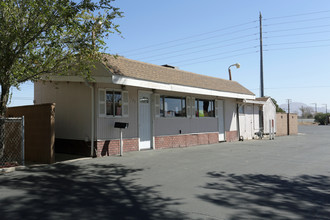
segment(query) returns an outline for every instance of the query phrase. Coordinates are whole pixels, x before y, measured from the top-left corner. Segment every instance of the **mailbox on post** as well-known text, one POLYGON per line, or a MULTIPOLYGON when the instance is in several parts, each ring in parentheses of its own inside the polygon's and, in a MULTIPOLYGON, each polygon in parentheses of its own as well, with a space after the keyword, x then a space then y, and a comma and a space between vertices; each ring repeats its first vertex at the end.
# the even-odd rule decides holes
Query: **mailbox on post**
POLYGON ((121 122, 115 122, 114 127, 115 128, 119 128, 120 130, 120 156, 124 155, 123 154, 123 142, 122 133, 122 129, 124 129, 128 128, 129 123, 121 122))
POLYGON ((129 123, 119 122, 115 122, 114 127, 117 128, 124 129, 128 128, 129 123))

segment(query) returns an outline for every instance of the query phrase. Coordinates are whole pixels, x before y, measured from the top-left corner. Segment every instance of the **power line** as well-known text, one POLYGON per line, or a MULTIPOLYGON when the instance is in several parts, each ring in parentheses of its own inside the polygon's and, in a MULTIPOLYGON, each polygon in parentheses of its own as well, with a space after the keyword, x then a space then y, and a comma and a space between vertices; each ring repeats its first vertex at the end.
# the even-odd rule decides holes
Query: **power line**
MULTIPOLYGON (((209 37, 197 40, 190 41, 178 44, 172 45, 173 46, 168 46, 160 48, 158 48, 142 52, 145 53, 143 54, 148 53, 161 50, 165 50, 169 48, 173 48, 176 47, 193 43, 207 40, 215 38, 222 36, 225 36, 240 32, 241 32, 248 30, 257 28, 255 27, 251 27, 253 28, 249 28, 233 32, 223 34, 209 37)), ((132 56, 141 54, 141 52, 137 53, 131 54, 126 54, 126 56, 132 56)), ((249 35, 245 35, 245 37, 248 36, 255 35, 257 34, 253 34, 249 35)), ((233 39, 232 37, 231 41, 233 39)))
POLYGON ((219 29, 212 31, 202 33, 194 35, 169 41, 159 43, 143 47, 130 50, 121 52, 122 53, 127 53, 139 50, 142 50, 148 48, 155 47, 157 46, 171 43, 184 40, 193 38, 209 34, 217 32, 234 28, 239 27, 253 23, 257 22, 257 20, 253 21, 247 22, 240 24, 231 26, 220 29, 219 29))
POLYGON ((251 49, 256 48, 259 46, 254 46, 252 47, 248 47, 240 49, 229 51, 227 51, 220 53, 209 55, 196 58, 183 60, 176 62, 174 63, 182 63, 190 61, 197 60, 210 57, 219 56, 219 55, 231 53, 239 51, 251 49))
MULTIPOLYGON (((172 56, 159 58, 155 59, 149 60, 149 62, 160 60, 162 59, 173 58, 181 56, 188 55, 201 52, 206 51, 222 48, 226 47, 240 44, 254 41, 259 40, 257 39, 252 39, 254 40, 250 40, 238 42, 230 44, 220 46, 216 47, 208 48, 196 51, 193 51, 188 53, 184 53, 172 56)), ((165 54, 174 54, 171 52, 167 53, 165 54)), ((185 51, 186 51, 186 50, 182 50, 178 52, 185 51)), ((154 57, 156 56, 151 56, 154 57)), ((140 58, 143 59, 145 58, 140 58)), ((149 56, 148 58, 150 58, 149 56)))
MULTIPOLYGON (((316 86, 312 85, 314 86, 307 86, 291 87, 282 87, 268 88, 264 88, 268 90, 284 89, 301 89, 316 88, 330 88, 330 86, 316 86)), ((257 89, 250 89, 253 90, 259 90, 259 88, 257 89)))
POLYGON ((323 40, 318 40, 306 41, 294 42, 280 43, 268 44, 263 46, 266 46, 281 45, 286 45, 295 44, 308 43, 312 43, 321 42, 330 41, 330 39, 327 39, 323 40))
POLYGON ((312 26, 306 27, 296 28, 277 30, 264 32, 262 33, 268 34, 266 33, 281 32, 292 31, 296 30, 300 30, 311 29, 323 27, 329 27, 330 25, 321 25, 319 26, 312 26))
POLYGON ((285 37, 290 37, 303 35, 318 34, 325 33, 329 33, 330 31, 321 31, 317 32, 311 32, 303 33, 295 34, 281 35, 277 35, 264 37, 264 38, 268 39, 266 38, 270 38, 285 37))
POLYGON ((265 26, 270 26, 279 25, 286 24, 295 23, 306 22, 320 20, 330 19, 330 17, 320 17, 322 18, 308 19, 303 20, 291 21, 278 23, 268 24, 263 25, 265 26))
POLYGON ((284 50, 299 49, 303 49, 312 48, 325 47, 329 47, 330 45, 330 44, 326 44, 328 45, 321 45, 311 46, 297 47, 281 48, 271 49, 263 50, 266 51, 271 51, 280 50, 284 50))
POLYGON ((230 56, 221 57, 207 60, 196 62, 190 63, 186 63, 179 65, 181 66, 195 65, 194 64, 209 62, 219 60, 226 59, 228 58, 241 56, 251 54, 257 53, 260 51, 253 51, 249 52, 237 54, 230 56))
POLYGON ((279 19, 292 17, 303 16, 307 15, 318 14, 330 12, 330 10, 325 10, 327 11, 321 11, 306 13, 292 15, 284 16, 273 17, 267 18, 262 19, 264 20, 270 20, 279 19))

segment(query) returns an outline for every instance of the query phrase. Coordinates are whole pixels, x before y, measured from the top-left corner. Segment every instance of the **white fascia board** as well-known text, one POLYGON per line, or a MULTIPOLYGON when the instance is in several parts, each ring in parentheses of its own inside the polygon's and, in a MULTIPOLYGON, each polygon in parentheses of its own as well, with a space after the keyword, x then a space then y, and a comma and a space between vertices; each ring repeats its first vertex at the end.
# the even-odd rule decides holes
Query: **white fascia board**
POLYGON ((243 100, 243 103, 252 104, 264 105, 267 103, 263 101, 248 100, 243 100))
MULTIPOLYGON (((48 77, 43 77, 40 79, 48 81, 67 82, 84 82, 86 81, 83 77, 79 76, 52 76, 48 77)), ((95 76, 93 82, 102 83, 112 83, 111 77, 101 77, 95 76)))
POLYGON ((112 75, 112 83, 122 85, 139 87, 153 89, 169 91, 185 93, 196 94, 211 96, 226 97, 230 98, 243 99, 255 99, 255 96, 253 95, 242 94, 229 92, 219 91, 199 88, 187 86, 178 85, 155 82, 154 82, 126 77, 116 75, 112 75))

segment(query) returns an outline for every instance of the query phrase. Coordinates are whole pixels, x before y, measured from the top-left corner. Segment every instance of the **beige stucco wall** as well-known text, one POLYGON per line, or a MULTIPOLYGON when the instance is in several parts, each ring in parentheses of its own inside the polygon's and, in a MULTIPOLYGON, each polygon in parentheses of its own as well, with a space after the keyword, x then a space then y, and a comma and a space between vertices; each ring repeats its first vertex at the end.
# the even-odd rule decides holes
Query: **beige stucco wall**
POLYGON ((69 82, 53 82, 39 81, 35 82, 34 91, 34 98, 35 104, 52 103, 56 103, 56 117, 55 132, 56 138, 83 140, 87 139, 90 140, 91 136, 91 90, 85 83, 69 82))
MULTIPOLYGON (((287 135, 288 131, 287 121, 287 114, 285 113, 277 113, 276 116, 276 123, 277 127, 276 136, 283 136, 287 135)), ((290 119, 289 124, 290 128, 289 132, 291 136, 292 135, 298 134, 298 118, 297 114, 290 114, 289 119, 290 119)))

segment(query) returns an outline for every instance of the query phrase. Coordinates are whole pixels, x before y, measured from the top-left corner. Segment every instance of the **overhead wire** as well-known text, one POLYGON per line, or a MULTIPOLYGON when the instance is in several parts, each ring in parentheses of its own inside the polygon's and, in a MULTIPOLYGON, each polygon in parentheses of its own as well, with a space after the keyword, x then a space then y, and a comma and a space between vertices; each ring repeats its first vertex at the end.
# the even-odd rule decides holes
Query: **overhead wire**
POLYGON ((266 47, 276 45, 286 45, 295 44, 308 43, 312 43, 321 42, 330 41, 330 39, 324 39, 320 40, 315 40, 307 41, 291 42, 281 43, 265 44, 262 46, 266 47))
POLYGON ((253 47, 248 47, 240 49, 228 51, 223 52, 215 54, 204 56, 196 58, 183 60, 175 62, 176 63, 183 63, 183 62, 196 60, 210 57, 219 56, 219 55, 231 53, 244 50, 251 49, 258 47, 259 46, 251 46, 253 47))
POLYGON ((255 23, 259 20, 255 20, 253 21, 247 22, 236 25, 231 26, 219 29, 212 31, 202 33, 181 38, 169 41, 159 43, 146 46, 143 47, 121 52, 119 53, 127 53, 139 50, 141 50, 154 47, 161 45, 167 44, 175 42, 189 39, 205 35, 218 32, 221 31, 230 29, 234 28, 239 27, 253 23, 255 23))
MULTIPOLYGON (((199 43, 208 40, 233 35, 237 33, 258 28, 258 26, 249 27, 229 32, 206 37, 198 39, 195 39, 203 36, 208 35, 222 31, 244 26, 257 22, 258 21, 251 21, 245 23, 211 31, 193 35, 186 37, 147 46, 126 51, 126 56, 134 56, 143 54, 144 55, 137 59, 153 61, 182 57, 193 54, 197 54, 203 52, 236 45, 243 43, 249 43, 258 40, 258 38, 241 41, 234 43, 215 46, 216 44, 257 35, 260 33, 255 33, 233 38, 226 40, 208 43, 200 45, 195 45, 188 47, 181 48, 186 45, 199 43), (135 51, 141 51, 137 53, 131 53, 135 51), (172 48, 176 48, 175 50, 169 51, 172 48)), ((287 29, 283 29, 264 31, 264 39, 279 38, 299 36, 328 33, 328 30, 321 30, 319 31, 279 35, 267 35, 270 33, 286 32, 300 30, 312 29, 329 27, 330 25, 320 25, 316 26, 309 26, 287 29)), ((212 59, 204 60, 203 59, 207 58, 249 49, 258 47, 253 45, 253 47, 239 48, 234 48, 228 51, 220 53, 204 56, 195 57, 175 62, 174 63, 184 66, 232 57, 259 52, 259 51, 238 54, 230 56, 220 57, 212 59)), ((265 48, 265 51, 279 50, 294 49, 320 47, 326 47, 330 45, 319 45, 296 47, 275 48, 271 48, 271 46, 289 45, 293 45, 305 43, 313 43, 330 41, 327 39, 318 39, 320 40, 303 41, 285 42, 268 44, 264 44, 265 48)), ((317 21, 330 19, 327 15, 322 17, 296 20, 289 20, 281 22, 264 24, 263 27, 269 28, 276 25, 295 24, 305 22, 317 21)), ((285 19, 289 18, 319 14, 330 12, 330 10, 323 11, 276 17, 266 18, 262 19, 266 22, 277 19, 285 19)))
MULTIPOLYGON (((188 55, 201 52, 205 51, 209 51, 212 50, 226 47, 235 45, 245 43, 255 41, 259 39, 251 39, 253 40, 249 40, 238 42, 237 42, 230 44, 220 46, 216 47, 208 48, 196 51, 193 51, 188 53, 184 53, 168 57, 163 58, 165 57, 149 60, 148 61, 150 62, 159 60, 169 58, 173 58, 181 56, 188 55)), ((168 54, 172 54, 171 51, 170 53, 166 53, 168 54)), ((183 51, 185 51, 184 49, 183 51)))
POLYGON ((262 25, 266 27, 268 26, 272 26, 285 24, 296 23, 305 22, 314 21, 321 20, 330 19, 330 17, 320 17, 322 18, 308 19, 303 20, 291 21, 276 23, 266 24, 262 25))
POLYGON ((266 34, 276 32, 282 32, 291 31, 300 30, 313 29, 323 27, 330 27, 330 25, 322 25, 318 26, 314 26, 304 27, 299 28, 283 29, 280 30, 266 31, 267 32, 263 31, 263 34, 266 34))
POLYGON ((263 50, 265 51, 272 51, 281 50, 285 50, 300 49, 314 48, 325 47, 329 47, 330 45, 330 44, 325 44, 327 45, 316 45, 312 46, 296 47, 280 48, 271 49, 273 48, 268 49, 263 50))
POLYGON ((330 10, 326 10, 324 11, 320 11, 307 13, 295 14, 296 15, 281 16, 275 17, 265 18, 262 20, 270 20, 279 19, 293 17, 303 16, 307 15, 318 14, 330 12, 330 10))
MULTIPOLYGON (((242 32, 248 30, 258 28, 256 27, 252 27, 248 28, 241 30, 229 33, 227 33, 219 35, 209 37, 196 40, 186 42, 173 45, 159 48, 146 51, 142 52, 143 54, 157 51, 161 50, 165 50, 167 49, 176 47, 189 44, 198 42, 212 39, 217 38, 222 36, 233 35, 231 34, 242 32)), ((131 54, 125 54, 128 56, 132 56, 141 54, 141 52, 137 53, 131 54)), ((250 36, 252 36, 251 35, 247 35, 243 37, 250 36)), ((257 35, 257 33, 253 34, 253 35, 257 35)))
POLYGON ((237 54, 230 56, 221 57, 207 60, 195 62, 190 63, 186 63, 179 65, 181 66, 185 66, 197 64, 202 63, 214 61, 216 61, 229 58, 243 56, 243 55, 254 54, 259 52, 259 50, 255 51, 254 51, 243 53, 237 54))

